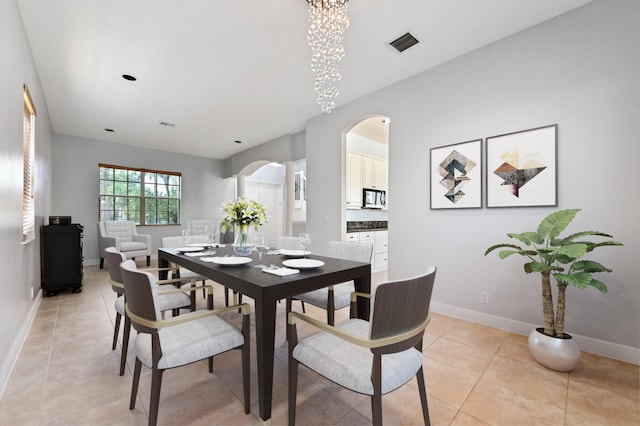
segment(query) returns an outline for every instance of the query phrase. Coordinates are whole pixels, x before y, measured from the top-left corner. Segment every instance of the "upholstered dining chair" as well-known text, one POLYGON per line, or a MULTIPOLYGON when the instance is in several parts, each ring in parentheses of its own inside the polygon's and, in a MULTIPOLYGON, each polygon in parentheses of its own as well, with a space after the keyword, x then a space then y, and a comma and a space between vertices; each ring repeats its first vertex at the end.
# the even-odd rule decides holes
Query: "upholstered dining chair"
MULTIPOLYGON (((179 265, 178 267, 171 270, 168 275, 171 279, 177 277, 190 279, 192 278, 198 281, 202 281, 203 286, 207 278, 179 265), (174 269, 177 271, 174 273, 174 269)), ((183 247, 185 244, 182 236, 170 236, 168 237, 163 237, 161 241, 163 248, 176 248, 183 247)), ((189 243, 198 244, 202 243, 205 247, 208 243, 207 237, 204 235, 191 235, 189 238, 189 243)), ((229 291, 228 287, 225 287, 224 294, 225 302, 225 306, 229 306, 229 291)), ((234 290, 233 294, 234 302, 232 303, 236 304, 237 293, 234 290)), ((242 295, 240 295, 237 303, 242 303, 242 295)))
POLYGON ((105 249, 108 247, 114 247, 125 255, 127 259, 134 259, 139 256, 146 256, 146 266, 150 266, 150 260, 152 244, 150 235, 138 234, 135 222, 129 221, 105 221, 97 223, 97 233, 100 262, 100 269, 104 268, 105 249))
MULTIPOLYGON (((126 318, 125 311, 124 284, 121 272, 120 264, 126 260, 124 254, 116 250, 115 247, 108 247, 105 250, 109 280, 113 290, 117 295, 114 305, 116 316, 112 346, 112 350, 116 349, 120 325, 122 317, 125 316, 121 354, 120 375, 124 375, 130 332, 130 321, 126 318)), ((156 281, 159 286, 158 304, 161 312, 171 310, 173 316, 178 316, 181 308, 188 308, 193 311, 195 308, 195 299, 193 291, 189 297, 184 291, 195 289, 195 280, 175 279, 156 281), (174 284, 179 284, 190 281, 193 287, 182 291, 177 291, 178 287, 174 284)), ((154 271, 157 269, 145 269, 148 271, 154 271)))
MULTIPOLYGON (((139 271, 133 261, 127 260, 121 264, 122 276, 124 280, 126 301, 125 312, 138 332, 135 342, 135 351, 136 357, 130 403, 130 409, 134 409, 136 400, 142 364, 151 369, 151 389, 149 409, 149 425, 156 425, 158 416, 162 377, 165 370, 193 363, 208 358, 209 372, 213 372, 213 356, 232 350, 240 348, 243 380, 244 410, 245 414, 250 413, 250 370, 249 305, 245 304, 213 310, 211 302, 206 310, 200 310, 167 319, 161 318, 158 300, 158 286, 153 275, 144 271, 139 271), (238 329, 220 317, 219 314, 240 309, 242 313, 242 328, 238 329)), ((211 295, 212 286, 206 286, 211 295)))
POLYGON ((288 236, 278 236, 276 239, 276 249, 297 250, 301 250, 302 248, 300 244, 300 238, 296 237, 288 236))
MULTIPOLYGON (((415 376, 417 380, 425 426, 430 424, 423 369, 422 344, 424 331, 430 319, 430 302, 437 268, 432 266, 422 275, 413 278, 385 283, 378 286, 374 293, 372 313, 370 322, 360 319, 352 318, 334 327, 297 312, 290 312, 288 320, 289 336, 288 378, 289 386, 289 425, 295 425, 298 364, 302 363, 310 369, 343 387, 359 393, 371 396, 373 426, 382 425, 382 396, 402 386, 415 376), (297 321, 304 321, 318 328, 320 332, 298 341, 296 326, 297 321)), ((352 300, 354 310, 357 296, 369 298, 369 294, 353 293, 352 300)))
MULTIPOLYGON (((327 314, 327 323, 334 326, 335 320, 335 311, 346 307, 350 305, 350 295, 354 290, 354 285, 353 280, 349 282, 333 285, 296 296, 295 299, 300 300, 303 304, 307 303, 326 310, 327 314)), ((348 260, 365 263, 370 263, 374 247, 370 244, 353 242, 329 241, 328 246, 328 256, 348 260)), ((287 299, 287 313, 291 311, 291 299, 287 299)))
POLYGON ((213 228, 217 235, 219 231, 218 226, 218 222, 214 220, 192 220, 187 222, 187 228, 191 236, 207 235, 205 231, 208 228, 213 228))

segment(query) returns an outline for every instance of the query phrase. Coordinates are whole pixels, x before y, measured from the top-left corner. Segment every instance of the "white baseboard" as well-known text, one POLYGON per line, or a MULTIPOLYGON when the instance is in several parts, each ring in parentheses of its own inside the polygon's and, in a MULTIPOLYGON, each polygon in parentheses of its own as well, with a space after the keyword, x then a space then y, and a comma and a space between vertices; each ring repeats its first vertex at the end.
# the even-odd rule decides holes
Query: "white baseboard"
MULTIPOLYGON (((456 318, 523 335, 528 336, 532 329, 540 325, 530 324, 510 319, 437 302, 431 302, 431 308, 433 312, 456 318)), ((637 365, 640 365, 640 348, 631 347, 575 334, 571 333, 576 342, 582 350, 588 352, 637 365)))
POLYGON ((34 303, 30 307, 27 317, 23 322, 17 335, 7 353, 7 356, 4 364, 0 366, 0 399, 2 399, 5 390, 10 378, 13 369, 18 359, 23 346, 28 336, 42 299, 42 290, 39 290, 34 299, 34 303))

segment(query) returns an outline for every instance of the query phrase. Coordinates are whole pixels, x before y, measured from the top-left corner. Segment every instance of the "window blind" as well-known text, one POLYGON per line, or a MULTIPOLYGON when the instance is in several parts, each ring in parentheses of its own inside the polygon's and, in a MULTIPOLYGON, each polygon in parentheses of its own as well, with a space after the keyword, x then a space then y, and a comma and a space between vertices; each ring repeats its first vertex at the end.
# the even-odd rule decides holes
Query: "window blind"
POLYGON ((34 174, 35 164, 34 166, 35 150, 34 143, 35 117, 36 113, 27 86, 24 84, 24 105, 23 128, 23 221, 23 242, 27 242, 35 239, 35 219, 34 174))

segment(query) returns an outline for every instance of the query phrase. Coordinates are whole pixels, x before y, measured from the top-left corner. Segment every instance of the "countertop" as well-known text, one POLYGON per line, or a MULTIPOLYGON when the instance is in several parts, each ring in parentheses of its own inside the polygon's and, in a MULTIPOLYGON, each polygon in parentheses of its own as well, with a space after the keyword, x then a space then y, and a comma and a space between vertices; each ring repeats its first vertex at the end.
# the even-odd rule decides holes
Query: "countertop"
POLYGON ((386 231, 387 229, 388 221, 348 221, 347 224, 347 233, 356 232, 386 231))

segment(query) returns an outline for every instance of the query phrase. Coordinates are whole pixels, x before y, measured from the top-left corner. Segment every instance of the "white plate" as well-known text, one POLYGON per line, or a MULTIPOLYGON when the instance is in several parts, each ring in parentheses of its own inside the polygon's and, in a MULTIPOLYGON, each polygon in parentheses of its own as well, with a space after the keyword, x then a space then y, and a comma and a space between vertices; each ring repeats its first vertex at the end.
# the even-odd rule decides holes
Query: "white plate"
POLYGON ((210 260, 216 264, 226 266, 230 266, 241 265, 246 264, 252 262, 252 259, 248 257, 214 257, 210 260))
POLYGON ((210 244, 206 243, 191 243, 186 245, 188 246, 186 247, 200 247, 207 246, 210 244))
POLYGON ((303 259, 289 259, 282 262, 283 265, 290 268, 303 269, 311 269, 320 267, 324 265, 325 263, 319 260, 301 258, 303 259))
POLYGON ((280 254, 290 258, 300 258, 307 255, 310 255, 311 253, 310 251, 296 250, 292 250, 280 249, 279 252, 280 254))
POLYGON ((204 247, 200 246, 190 246, 188 247, 184 247, 176 248, 177 251, 184 253, 189 252, 193 252, 200 251, 204 250, 204 247))

